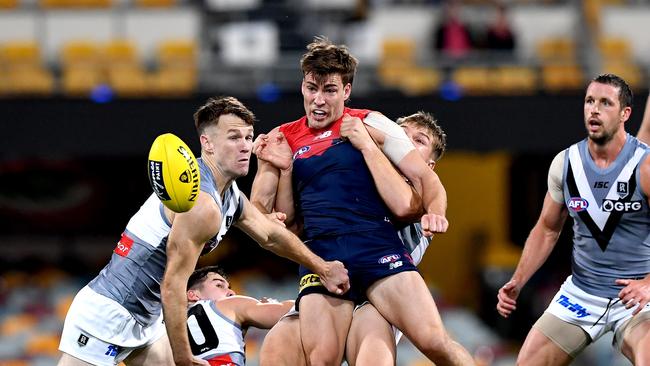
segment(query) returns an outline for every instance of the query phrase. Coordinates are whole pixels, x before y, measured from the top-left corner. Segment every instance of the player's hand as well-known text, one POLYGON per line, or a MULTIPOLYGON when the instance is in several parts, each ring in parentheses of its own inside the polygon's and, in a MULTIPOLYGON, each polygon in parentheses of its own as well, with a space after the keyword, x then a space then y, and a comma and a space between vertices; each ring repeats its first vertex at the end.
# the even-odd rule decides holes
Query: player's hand
POLYGON ((626 286, 619 292, 618 296, 627 309, 630 309, 638 304, 637 308, 634 310, 633 315, 635 315, 643 309, 650 300, 650 280, 646 278, 640 280, 622 279, 618 279, 614 282, 619 285, 626 286))
POLYGON ((520 292, 520 288, 515 280, 511 280, 504 285, 499 289, 497 297, 498 299, 498 303, 496 308, 500 315, 506 318, 516 309, 516 300, 520 292))
POLYGON ((421 223, 424 236, 430 237, 437 233, 445 233, 449 226, 449 224, 445 216, 434 214, 424 214, 421 219, 421 223))
POLYGON ((319 274, 322 284, 326 287, 329 292, 339 295, 343 294, 349 290, 350 286, 348 274, 348 270, 344 266, 342 262, 338 261, 330 261, 326 263, 327 267, 323 274, 319 274))
POLYGON ((352 144, 356 148, 361 151, 376 146, 375 142, 372 139, 361 119, 357 117, 353 117, 346 113, 343 117, 342 120, 340 131, 341 136, 347 138, 352 144))
POLYGON ((210 364, 205 360, 193 356, 189 356, 191 357, 184 360, 175 360, 175 364, 178 366, 180 365, 187 366, 210 366, 210 364))
POLYGON ((286 218, 286 214, 282 212, 273 212, 265 215, 269 220, 280 225, 284 227, 286 227, 285 222, 286 218))
POLYGON ((291 149, 282 132, 277 131, 273 131, 267 135, 265 134, 260 134, 255 140, 253 146, 253 153, 260 159, 269 162, 278 169, 285 170, 291 167, 293 156, 291 149))

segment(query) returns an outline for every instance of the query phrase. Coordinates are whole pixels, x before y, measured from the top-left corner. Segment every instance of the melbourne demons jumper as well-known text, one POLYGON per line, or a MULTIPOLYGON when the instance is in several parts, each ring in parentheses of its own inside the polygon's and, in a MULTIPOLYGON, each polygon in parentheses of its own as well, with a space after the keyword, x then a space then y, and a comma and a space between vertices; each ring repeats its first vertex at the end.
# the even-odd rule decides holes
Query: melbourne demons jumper
MULTIPOLYGON (((160 287, 166 264, 166 246, 171 225, 164 213, 163 204, 153 193, 130 220, 113 253, 110 261, 94 279, 76 295, 65 320, 60 350, 84 361, 98 365, 115 365, 122 361, 134 349, 148 346, 165 334, 162 313, 160 287)), ((243 201, 235 181, 225 193, 222 201, 212 173, 200 157, 198 161, 201 177, 201 190, 211 195, 223 214, 219 233, 205 244, 203 255, 214 249, 233 223, 239 219, 243 208, 243 201)))
MULTIPOLYGON (((323 129, 308 128, 307 117, 284 124, 280 128, 293 152, 292 180, 297 204, 297 214, 303 216, 305 242, 312 251, 326 260, 341 260, 349 271, 351 290, 339 297, 359 303, 365 300, 366 289, 377 280, 404 271, 417 270, 390 220, 391 214, 378 193, 370 172, 360 151, 340 135, 342 117, 323 129)), ((300 266, 300 291, 297 306, 301 297, 309 293, 322 293, 332 296, 321 283, 317 275, 300 266)), ((343 113, 364 120, 371 111, 345 108, 343 113)))

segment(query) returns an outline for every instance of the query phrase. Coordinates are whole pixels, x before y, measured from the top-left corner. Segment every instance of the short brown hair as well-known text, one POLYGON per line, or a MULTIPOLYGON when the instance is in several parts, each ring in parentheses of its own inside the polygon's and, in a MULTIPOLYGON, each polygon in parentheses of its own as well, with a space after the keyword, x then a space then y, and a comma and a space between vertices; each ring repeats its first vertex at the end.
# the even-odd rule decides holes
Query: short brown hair
POLYGON ((592 82, 595 82, 608 85, 619 88, 619 100, 621 109, 628 107, 632 107, 633 98, 633 94, 628 84, 622 78, 617 75, 613 74, 600 74, 593 79, 592 82))
POLYGON ((224 271, 221 267, 215 265, 213 266, 209 266, 203 267, 194 271, 190 276, 188 280, 187 286, 187 290, 195 289, 203 284, 207 277, 208 273, 215 273, 221 275, 227 281, 227 277, 224 271))
POLYGON ((233 97, 217 97, 215 98, 211 98, 193 114, 194 122, 199 136, 204 132, 206 127, 217 124, 220 116, 228 114, 232 114, 240 118, 249 125, 254 125, 255 119, 255 115, 242 103, 237 99, 233 97))
POLYGON ((433 160, 438 162, 446 150, 447 144, 447 136, 443 129, 439 126, 436 118, 430 113, 420 111, 411 115, 398 118, 396 122, 400 125, 405 124, 414 124, 414 125, 426 128, 431 133, 434 138, 433 145, 433 160))
POLYGON ((310 73, 318 80, 330 74, 340 74, 343 84, 352 84, 358 63, 358 60, 350 54, 346 46, 342 45, 335 45, 324 36, 317 36, 312 43, 307 46, 307 52, 301 57, 301 66, 304 77, 310 73))

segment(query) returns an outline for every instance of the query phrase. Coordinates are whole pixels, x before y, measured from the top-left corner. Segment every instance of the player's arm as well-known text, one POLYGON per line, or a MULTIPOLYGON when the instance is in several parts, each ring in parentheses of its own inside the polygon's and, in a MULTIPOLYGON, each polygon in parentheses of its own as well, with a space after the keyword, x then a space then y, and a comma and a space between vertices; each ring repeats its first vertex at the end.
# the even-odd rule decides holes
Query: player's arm
POLYGON ((647 144, 650 144, 650 96, 649 94, 646 104, 643 116, 641 125, 638 132, 637 137, 638 139, 647 144))
POLYGON ((352 117, 347 114, 345 114, 341 126, 341 135, 349 140, 362 154, 372 176, 376 187, 382 199, 395 217, 402 221, 412 221, 421 216, 424 212, 420 195, 406 181, 395 168, 377 145, 362 122, 358 117, 352 117))
POLYGON ((502 316, 506 317, 516 309, 516 301, 521 289, 546 260, 552 251, 556 244, 568 214, 562 192, 562 170, 564 158, 564 153, 560 153, 555 158, 549 171, 549 189, 545 197, 540 217, 528 236, 520 259, 512 278, 499 290, 497 310, 502 316))
MULTIPOLYGON (((650 273, 642 279, 637 280, 633 279, 625 279, 623 278, 615 280, 617 284, 625 287, 620 291, 618 296, 628 309, 638 305, 632 314, 635 315, 643 309, 650 301, 650 273)), ((646 197, 650 197, 650 157, 646 157, 640 167, 640 183, 641 189, 646 197)), ((648 108, 646 108, 646 112, 643 123, 647 123, 646 118, 648 115, 648 108)), ((647 198, 649 205, 650 203, 650 198, 647 198)))
POLYGON ((292 171, 292 153, 291 149, 279 128, 275 128, 267 135, 260 135, 256 140, 254 151, 258 159, 259 167, 253 185, 251 193, 251 202, 263 212, 269 213, 273 211, 282 212, 286 214, 285 224, 291 229, 294 222, 295 212, 291 177, 292 171))
POLYGON ((364 120, 365 124, 369 126, 368 130, 375 141, 381 146, 384 153, 392 163, 396 165, 402 174, 407 177, 422 199, 426 213, 421 222, 425 234, 430 235, 436 232, 446 232, 448 225, 445 215, 447 204, 446 192, 439 178, 421 157, 402 128, 386 117, 377 112, 371 112, 364 120))
POLYGON ((308 268, 319 275, 324 286, 331 292, 339 294, 345 293, 349 288, 349 280, 347 272, 342 263, 338 261, 325 261, 308 249, 300 239, 285 228, 272 222, 258 210, 242 195, 244 202, 244 208, 239 220, 235 224, 263 247, 280 256, 287 258, 308 268))
POLYGON ((187 303, 186 288, 188 279, 195 267, 205 242, 218 233, 221 214, 216 204, 208 194, 201 191, 193 208, 187 212, 174 215, 173 222, 168 238, 166 250, 167 254, 167 260, 165 272, 161 288, 161 292, 165 323, 173 354, 176 365, 190 365, 194 362, 201 362, 194 359, 189 343, 186 327, 187 315, 187 303))
POLYGON ((261 329, 271 329, 280 319, 284 315, 291 309, 295 301, 291 300, 280 302, 263 302, 251 297, 237 295, 217 301, 216 305, 219 310, 223 309, 225 313, 231 312, 234 316, 235 322, 245 327, 252 326, 261 329))
POLYGON ((276 198, 276 194, 278 190, 278 185, 280 178, 280 170, 276 168, 270 163, 258 158, 258 168, 251 189, 251 198, 250 202, 258 209, 262 212, 267 213, 271 213, 273 210, 276 198))

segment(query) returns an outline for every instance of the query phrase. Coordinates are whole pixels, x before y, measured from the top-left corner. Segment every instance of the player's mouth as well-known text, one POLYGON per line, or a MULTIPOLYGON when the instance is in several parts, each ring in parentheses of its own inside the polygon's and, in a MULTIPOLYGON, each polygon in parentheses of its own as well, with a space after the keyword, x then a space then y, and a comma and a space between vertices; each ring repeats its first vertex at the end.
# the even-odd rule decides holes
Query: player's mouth
POLYGON ((588 127, 590 131, 596 131, 601 128, 602 124, 602 122, 596 119, 592 118, 588 120, 588 127))
POLYGON ((322 121, 323 120, 327 117, 327 113, 325 111, 318 109, 314 110, 312 110, 312 114, 311 112, 313 119, 314 119, 318 121, 322 121))

